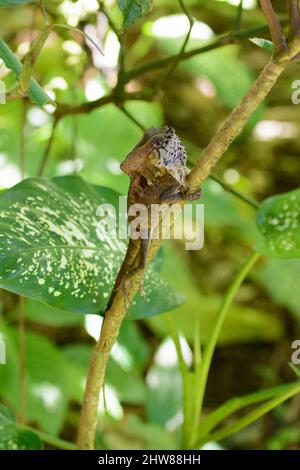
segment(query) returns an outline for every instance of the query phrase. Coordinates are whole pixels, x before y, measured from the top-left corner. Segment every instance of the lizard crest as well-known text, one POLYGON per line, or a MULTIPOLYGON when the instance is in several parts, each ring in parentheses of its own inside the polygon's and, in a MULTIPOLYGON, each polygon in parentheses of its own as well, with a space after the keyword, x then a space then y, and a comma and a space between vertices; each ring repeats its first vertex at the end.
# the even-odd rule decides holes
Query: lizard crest
POLYGON ((130 176, 138 172, 146 178, 149 184, 158 177, 167 174, 171 175, 180 185, 184 185, 185 179, 188 172, 186 165, 187 157, 185 149, 180 139, 176 134, 174 129, 168 125, 163 128, 151 128, 146 131, 143 137, 136 147, 129 153, 126 159, 121 165, 122 170, 130 176))

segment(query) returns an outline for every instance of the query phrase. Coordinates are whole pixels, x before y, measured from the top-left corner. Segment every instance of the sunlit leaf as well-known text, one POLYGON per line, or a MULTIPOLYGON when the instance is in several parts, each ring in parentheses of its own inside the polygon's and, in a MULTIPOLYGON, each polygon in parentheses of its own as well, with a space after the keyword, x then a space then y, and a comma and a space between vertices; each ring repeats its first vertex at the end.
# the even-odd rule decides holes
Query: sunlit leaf
POLYGON ((11 7, 28 4, 30 3, 34 3, 36 1, 34 0, 0 0, 0 8, 5 7, 11 7))
POLYGON ((118 0, 118 5, 123 15, 123 26, 128 26, 133 23, 137 21, 143 16, 147 14, 152 8, 153 4, 153 0, 118 0))
MULTIPOLYGON (((26 180, 0 195, 0 287, 46 303, 67 311, 86 313, 99 313, 103 312, 127 247, 127 240, 118 239, 118 229, 110 228, 110 224, 119 214, 119 195, 111 189, 89 185, 75 175, 47 180, 36 178, 26 180)), ((145 298, 139 294, 135 297, 130 312, 131 318, 150 316, 173 308, 182 302, 183 298, 170 288, 167 282, 161 279, 156 269, 161 263, 159 257, 149 266, 145 279, 145 298)), ((120 210, 126 218, 126 201, 120 210)))
POLYGON ((257 250, 262 253, 270 256, 282 258, 298 258, 300 255, 300 238, 299 233, 300 211, 300 189, 286 193, 270 197, 263 202, 257 212, 257 225, 263 237, 263 242, 257 246, 257 250))
MULTIPOLYGON (((57 434, 60 430, 64 420, 69 400, 81 400, 83 391, 82 386, 82 376, 77 369, 76 365, 69 361, 57 347, 46 338, 38 334, 27 331, 25 340, 26 354, 26 380, 27 414, 29 421, 38 423, 40 428, 53 434, 57 434)), ((1 384, 0 395, 14 410, 18 411, 20 406, 19 365, 19 356, 18 333, 16 328, 1 325, 1 334, 7 346, 7 365, 0 368, 0 380, 1 384)))
MULTIPOLYGON (((4 41, 3 39, 0 39, 0 57, 4 62, 7 68, 11 69, 18 80, 19 80, 22 68, 22 66, 19 60, 9 47, 4 41)), ((29 96, 32 102, 40 106, 42 106, 52 101, 49 97, 43 90, 37 82, 31 77, 29 87, 29 96)))
POLYGON ((265 289, 275 303, 286 308, 300 321, 300 259, 284 259, 268 258, 263 264, 259 265, 254 273, 255 278, 265 289))
MULTIPOLYGON (((221 304, 222 298, 221 294, 211 293, 205 293, 201 292, 201 285, 196 285, 195 280, 190 271, 184 259, 177 253, 173 250, 171 254, 171 247, 165 246, 165 260, 162 272, 165 278, 176 288, 186 296, 186 302, 171 313, 176 329, 182 333, 188 341, 193 342, 195 331, 195 323, 197 318, 200 317, 201 329, 201 342, 205 344, 210 336, 216 320, 217 311, 221 304), (179 271, 182 274, 178 276, 179 271)), ((263 309, 252 308, 241 303, 235 303, 230 307, 230 312, 223 326, 219 341, 219 345, 258 341, 276 341, 283 336, 283 326, 281 321, 263 309)), ((163 315, 149 319, 148 323, 151 329, 158 335, 163 337, 168 334, 168 329, 165 317, 163 315)))
POLYGON ((272 41, 262 38, 252 37, 254 38, 249 38, 250 41, 256 45, 267 50, 271 52, 274 52, 274 45, 272 41))

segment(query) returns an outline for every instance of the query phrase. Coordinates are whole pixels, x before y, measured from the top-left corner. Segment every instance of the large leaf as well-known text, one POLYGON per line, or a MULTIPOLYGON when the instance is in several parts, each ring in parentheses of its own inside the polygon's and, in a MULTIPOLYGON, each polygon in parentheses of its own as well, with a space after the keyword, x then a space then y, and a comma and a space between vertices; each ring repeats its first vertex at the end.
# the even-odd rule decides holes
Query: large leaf
MULTIPOLYGON (((2 38, 0 40, 0 57, 4 62, 7 68, 12 70, 17 80, 19 80, 21 74, 22 66, 19 60, 2 38)), ((29 87, 29 96, 32 102, 40 106, 44 105, 51 101, 49 97, 43 90, 37 82, 31 77, 29 87)))
MULTIPOLYGON (((108 209, 108 220, 112 220, 114 207, 118 215, 119 205, 119 195, 111 189, 89 185, 76 175, 48 180, 37 178, 27 179, 0 195, 0 286, 16 293, 39 300, 64 310, 83 313, 99 313, 104 311, 113 283, 126 251, 127 241, 118 239, 115 229, 107 233, 107 219, 103 218, 102 223, 97 211, 101 204, 112 204, 108 209)), ((134 318, 154 315, 173 308, 182 302, 183 298, 170 288, 160 277, 155 266, 162 264, 157 257, 147 271, 145 278, 145 297, 138 294, 133 301, 129 315, 134 318)))
POLYGON ((118 5, 123 15, 123 26, 127 26, 139 20, 143 16, 147 14, 152 8, 153 4, 153 0, 118 0, 118 5))
POLYGON ((265 263, 257 267, 257 269, 254 274, 255 278, 266 290, 274 302, 288 309, 295 317, 300 322, 300 259, 282 259, 268 258, 265 263))
POLYGON ((0 8, 5 7, 11 7, 28 4, 31 3, 35 3, 35 1, 33 0, 0 0, 0 8))
MULTIPOLYGON (((61 351, 46 338, 40 335, 26 331, 26 383, 27 413, 29 421, 38 423, 40 428, 53 434, 57 434, 63 424, 69 400, 81 401, 83 390, 83 377, 76 365, 66 358, 61 351)), ((0 368, 0 396, 17 412, 20 406, 19 365, 19 354, 18 333, 17 329, 2 325, 1 329, 7 348, 7 365, 0 368)))
POLYGON ((38 450, 42 449, 42 443, 38 435, 28 430, 22 430, 18 429, 15 417, 11 411, 6 407, 0 403, 0 450, 38 450))
POLYGON ((274 196, 267 199, 262 203, 257 213, 257 221, 258 227, 263 237, 263 242, 257 247, 258 251, 270 256, 282 258, 298 258, 300 255, 300 234, 299 230, 300 214, 300 189, 295 190, 284 194, 274 196))

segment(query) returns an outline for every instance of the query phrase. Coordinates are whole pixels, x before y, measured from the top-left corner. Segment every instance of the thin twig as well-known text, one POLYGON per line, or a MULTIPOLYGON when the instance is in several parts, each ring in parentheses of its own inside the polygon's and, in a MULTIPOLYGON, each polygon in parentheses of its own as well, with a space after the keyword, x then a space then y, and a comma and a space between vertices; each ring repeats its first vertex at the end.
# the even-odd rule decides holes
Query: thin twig
POLYGON ((289 30, 288 39, 291 40, 300 35, 300 19, 299 8, 299 4, 298 0, 287 0, 288 2, 289 18, 289 30))
POLYGON ((44 20, 47 26, 48 24, 49 26, 49 21, 47 15, 44 3, 44 0, 40 0, 40 6, 44 20))
POLYGON ((284 33, 279 20, 274 10, 272 5, 271 0, 260 0, 261 7, 263 11, 267 21, 271 35, 272 40, 275 46, 277 54, 284 53, 288 51, 288 46, 285 37, 284 33))
POLYGON ((114 92, 110 94, 93 101, 87 102, 77 105, 73 106, 62 104, 58 105, 56 109, 56 113, 57 119, 67 115, 78 114, 82 114, 89 113, 107 104, 114 103, 119 106, 121 102, 138 100, 147 101, 151 101, 153 98, 153 94, 154 94, 152 90, 142 90, 144 91, 133 92, 129 93, 125 92, 120 96, 115 96, 114 92))
POLYGON ((224 189, 235 196, 255 209, 258 209, 260 205, 259 204, 258 202, 246 195, 235 189, 221 178, 220 178, 214 174, 210 174, 210 178, 220 184, 223 188, 224 189))
POLYGON ((26 352, 25 341, 25 299, 23 296, 19 296, 19 320, 18 324, 19 338, 19 396, 19 415, 18 413, 19 422, 24 424, 26 422, 27 416, 26 376, 25 365, 25 356, 26 352))
POLYGON ((187 34, 178 54, 175 56, 174 60, 170 65, 166 72, 158 81, 156 85, 156 89, 157 88, 162 85, 163 82, 167 80, 174 71, 178 65, 181 60, 189 41, 193 26, 194 22, 194 20, 192 17, 184 4, 183 0, 178 0, 181 8, 185 14, 188 20, 189 24, 189 28, 187 34))
POLYGON ((125 53, 122 32, 118 30, 118 29, 105 8, 104 4, 101 0, 100 5, 100 9, 103 14, 104 14, 111 29, 115 34, 118 40, 120 47, 118 62, 119 62, 118 80, 117 81, 116 90, 123 90, 124 84, 123 85, 125 73, 125 53))
POLYGON ((118 108, 134 123, 138 128, 144 132, 146 129, 146 127, 134 117, 134 115, 129 112, 123 105, 118 106, 118 108))
POLYGON ((191 186, 201 184, 210 174, 212 170, 233 141, 242 131, 246 123, 261 102, 263 101, 270 91, 285 68, 286 63, 276 61, 272 58, 265 67, 249 91, 229 116, 221 127, 214 136, 208 145, 202 152, 199 159, 188 176, 187 179, 191 186))
POLYGON ((55 23, 50 26, 54 29, 57 28, 66 29, 74 32, 80 35, 86 39, 88 39, 101 54, 102 55, 104 55, 102 50, 101 49, 91 36, 85 32, 84 32, 77 28, 66 24, 55 23))
POLYGON ((59 121, 59 118, 55 115, 54 120, 52 126, 51 134, 49 139, 48 140, 41 162, 40 167, 38 172, 38 176, 42 176, 44 172, 48 159, 52 146, 54 138, 56 128, 59 121))
POLYGON ((26 122, 27 104, 25 97, 22 101, 22 105, 20 131, 20 142, 19 147, 20 145, 20 151, 19 166, 21 175, 21 179, 24 179, 25 169, 25 126, 26 122))

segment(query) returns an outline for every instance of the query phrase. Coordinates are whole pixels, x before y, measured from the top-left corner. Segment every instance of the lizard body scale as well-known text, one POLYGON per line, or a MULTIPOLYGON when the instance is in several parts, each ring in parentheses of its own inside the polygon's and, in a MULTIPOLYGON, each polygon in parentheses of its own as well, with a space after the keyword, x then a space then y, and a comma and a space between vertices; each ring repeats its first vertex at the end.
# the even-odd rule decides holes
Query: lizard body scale
MULTIPOLYGON (((130 208, 136 204, 143 204, 150 213, 152 204, 165 204, 182 203, 200 198, 201 190, 189 188, 186 184, 186 178, 188 171, 186 164, 187 159, 186 152, 179 138, 172 127, 166 126, 162 128, 150 128, 144 134, 141 140, 121 164, 121 170, 130 177, 130 185, 128 193, 127 209, 129 214, 130 208)), ((138 270, 144 270, 146 265, 151 245, 156 245, 158 240, 151 240, 151 232, 154 228, 150 226, 149 220, 145 220, 140 228, 141 238, 137 239, 129 238, 128 248, 123 262, 116 279, 112 293, 108 303, 107 310, 111 305, 115 294, 124 281, 128 281, 132 274, 138 270)), ((128 214, 128 222, 132 221, 133 217, 128 214)))

